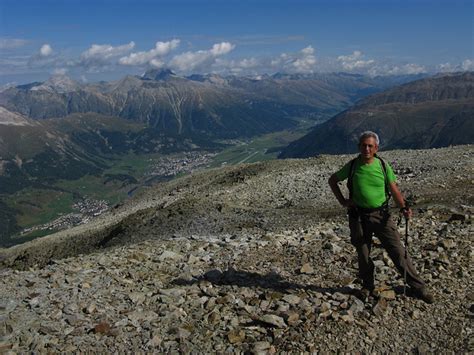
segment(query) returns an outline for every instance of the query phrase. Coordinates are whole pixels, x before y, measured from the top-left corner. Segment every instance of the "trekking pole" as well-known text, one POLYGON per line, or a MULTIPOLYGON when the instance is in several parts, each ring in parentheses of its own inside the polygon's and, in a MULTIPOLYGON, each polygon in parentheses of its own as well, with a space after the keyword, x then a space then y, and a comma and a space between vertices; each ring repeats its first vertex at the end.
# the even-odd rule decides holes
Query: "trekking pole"
MULTIPOLYGON (((403 294, 404 292, 404 297, 406 297, 407 277, 407 273, 408 255, 408 242, 409 222, 409 216, 405 216, 405 250, 404 257, 405 261, 404 272, 404 289, 403 294)), ((409 203, 406 199, 405 202, 405 208, 403 208, 407 210, 411 207, 409 207, 409 203)))
POLYGON ((405 228, 405 252, 404 256, 405 260, 404 275, 404 297, 406 297, 407 276, 407 270, 408 250, 408 223, 409 225, 408 221, 409 221, 408 217, 405 217, 405 223, 406 221, 405 228))

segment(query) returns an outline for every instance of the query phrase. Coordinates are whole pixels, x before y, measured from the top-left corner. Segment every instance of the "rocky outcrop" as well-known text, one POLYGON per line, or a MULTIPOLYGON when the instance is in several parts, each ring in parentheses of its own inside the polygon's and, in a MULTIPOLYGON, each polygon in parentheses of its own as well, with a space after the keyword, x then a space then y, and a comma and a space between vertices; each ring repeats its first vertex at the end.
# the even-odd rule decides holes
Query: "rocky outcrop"
MULTIPOLYGON (((471 145, 433 150, 383 152, 383 157, 392 164, 398 176, 401 189, 413 197, 415 214, 409 229, 409 251, 419 271, 435 295, 436 303, 428 305, 403 292, 403 281, 378 243, 373 248, 377 287, 375 297, 361 300, 356 273, 356 261, 343 209, 337 207, 327 185, 328 176, 347 160, 349 156, 325 156, 315 159, 278 161, 232 167, 197 174, 160 185, 92 223, 6 250, 1 250, 0 325, 0 350, 7 352, 63 352, 86 351, 113 352, 250 352, 254 353, 299 352, 467 352, 474 351, 472 340, 473 295, 472 290, 472 217, 474 201, 472 174, 474 149, 471 145)), ((405 225, 398 225, 403 234, 405 225)))

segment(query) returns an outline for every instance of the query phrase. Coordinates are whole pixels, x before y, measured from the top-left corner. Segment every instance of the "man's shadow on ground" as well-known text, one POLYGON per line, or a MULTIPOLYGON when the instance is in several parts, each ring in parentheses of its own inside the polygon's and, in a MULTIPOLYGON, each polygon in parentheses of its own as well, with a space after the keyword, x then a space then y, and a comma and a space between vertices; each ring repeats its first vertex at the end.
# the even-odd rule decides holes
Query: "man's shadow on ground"
POLYGON ((196 278, 191 280, 186 280, 181 278, 175 279, 172 283, 176 285, 191 285, 200 283, 202 281, 208 281, 214 285, 225 285, 243 287, 257 287, 265 289, 270 289, 281 292, 293 290, 309 290, 321 293, 328 293, 333 294, 337 292, 344 294, 355 295, 358 291, 348 286, 338 287, 322 287, 315 285, 302 285, 297 283, 286 281, 281 275, 272 272, 265 274, 261 274, 253 272, 232 269, 232 267, 224 271, 216 269, 211 270, 196 278))
MULTIPOLYGON (((360 289, 347 286, 337 287, 323 287, 315 285, 304 285, 287 281, 279 274, 272 272, 265 274, 240 270, 236 270, 231 267, 224 271, 217 269, 213 269, 208 271, 202 275, 190 280, 179 278, 172 281, 173 284, 182 286, 198 284, 203 281, 207 281, 214 285, 224 286, 222 285, 269 289, 284 293, 293 290, 309 290, 321 293, 326 293, 333 294, 338 293, 355 296, 360 299, 360 289)), ((397 296, 401 296, 405 295, 411 298, 416 298, 409 287, 405 287, 398 285, 391 288, 397 296)))

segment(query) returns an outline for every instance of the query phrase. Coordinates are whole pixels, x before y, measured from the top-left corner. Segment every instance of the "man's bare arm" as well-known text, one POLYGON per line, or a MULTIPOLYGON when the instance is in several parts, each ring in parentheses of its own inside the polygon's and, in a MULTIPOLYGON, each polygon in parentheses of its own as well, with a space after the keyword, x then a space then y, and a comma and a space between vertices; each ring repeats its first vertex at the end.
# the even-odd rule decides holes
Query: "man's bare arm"
POLYGON ((351 199, 346 199, 343 195, 340 189, 338 184, 339 180, 336 175, 337 174, 334 174, 329 178, 328 182, 330 186, 332 191, 340 204, 345 207, 350 207, 354 206, 354 204, 351 199))
POLYGON ((412 216, 412 212, 408 205, 406 206, 404 197, 397 185, 396 182, 392 182, 389 184, 390 190, 395 201, 400 209, 403 209, 403 213, 406 218, 410 218, 412 216))

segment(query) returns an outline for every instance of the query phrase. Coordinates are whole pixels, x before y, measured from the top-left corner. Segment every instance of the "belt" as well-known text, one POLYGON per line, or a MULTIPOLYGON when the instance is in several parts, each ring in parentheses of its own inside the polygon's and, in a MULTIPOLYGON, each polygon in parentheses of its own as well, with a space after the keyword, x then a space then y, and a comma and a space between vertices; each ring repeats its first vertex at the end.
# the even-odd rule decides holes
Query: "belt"
POLYGON ((374 212, 388 210, 389 206, 388 207, 388 203, 386 203, 376 208, 365 208, 356 206, 355 209, 356 209, 358 213, 367 214, 374 212))

